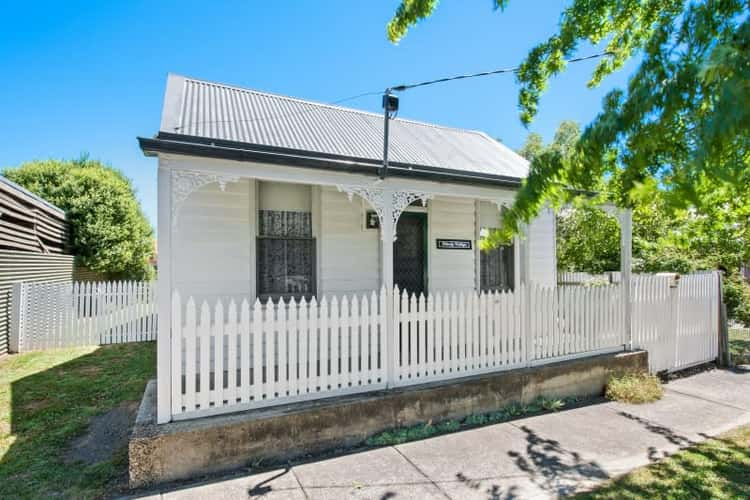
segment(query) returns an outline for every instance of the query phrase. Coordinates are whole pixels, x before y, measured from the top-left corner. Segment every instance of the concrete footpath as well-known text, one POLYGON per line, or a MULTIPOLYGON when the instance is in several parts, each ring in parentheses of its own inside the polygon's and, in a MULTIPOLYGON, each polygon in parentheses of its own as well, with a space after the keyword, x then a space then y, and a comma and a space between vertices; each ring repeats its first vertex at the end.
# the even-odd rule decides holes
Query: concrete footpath
POLYGON ((712 370, 665 384, 665 396, 660 402, 644 405, 604 403, 498 424, 410 443, 347 455, 256 474, 237 474, 203 483, 169 488, 144 496, 148 498, 178 498, 182 499, 225 498, 315 499, 322 498, 374 498, 455 499, 546 498, 569 494, 662 458, 684 447, 741 425, 750 424, 750 372, 740 373, 712 370))

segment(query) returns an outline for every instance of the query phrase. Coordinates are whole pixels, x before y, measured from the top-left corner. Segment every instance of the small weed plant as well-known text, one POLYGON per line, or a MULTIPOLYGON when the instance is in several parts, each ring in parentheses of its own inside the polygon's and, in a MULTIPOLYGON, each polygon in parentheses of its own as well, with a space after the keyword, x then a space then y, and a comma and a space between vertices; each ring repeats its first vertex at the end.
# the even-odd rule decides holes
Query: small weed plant
POLYGON ((608 379, 605 393, 605 397, 610 400, 635 404, 640 404, 652 402, 660 399, 663 395, 663 389, 657 376, 642 372, 632 372, 613 375, 608 379))
POLYGON ((470 428, 499 423, 529 415, 545 412, 553 412, 561 410, 568 404, 579 402, 583 398, 575 397, 564 399, 547 398, 540 396, 529 404, 523 404, 519 402, 512 403, 508 406, 496 412, 475 414, 470 415, 461 420, 451 419, 435 424, 431 421, 423 424, 386 430, 367 439, 365 443, 368 446, 386 446, 395 445, 470 428))

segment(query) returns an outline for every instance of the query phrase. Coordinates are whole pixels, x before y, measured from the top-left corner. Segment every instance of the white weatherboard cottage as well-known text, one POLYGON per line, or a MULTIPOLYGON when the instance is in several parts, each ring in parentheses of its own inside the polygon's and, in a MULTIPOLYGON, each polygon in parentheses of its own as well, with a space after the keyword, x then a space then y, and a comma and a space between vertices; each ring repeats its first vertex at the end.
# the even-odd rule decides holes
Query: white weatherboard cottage
MULTIPOLYGON (((548 209, 528 226, 526 236, 509 247, 480 253, 478 242, 485 230, 498 226, 501 206, 509 204, 528 169, 527 161, 484 133, 400 119, 390 121, 389 169, 383 181, 378 175, 383 153, 383 116, 376 114, 178 76, 168 76, 160 130, 154 138, 139 138, 144 153, 158 158, 158 214, 159 272, 158 421, 165 422, 181 411, 243 401, 242 367, 233 365, 234 349, 243 349, 242 343, 211 344, 211 353, 220 346, 224 353, 214 371, 239 372, 236 388, 230 378, 220 385, 231 393, 215 401, 193 400, 186 390, 209 362, 208 356, 199 368, 174 366, 185 362, 178 352, 190 348, 192 340, 175 340, 170 299, 176 292, 197 302, 240 301, 272 300, 278 308, 279 299, 320 303, 324 297, 363 296, 384 290, 390 306, 393 286, 430 297, 441 291, 455 292, 512 290, 527 282, 553 286, 556 279, 554 214, 548 209)), ((321 356, 335 340, 327 335, 304 355, 321 356)), ((272 382, 290 385, 289 370, 271 373, 272 382)), ((326 382, 333 370, 315 371, 326 382)), ((390 321, 384 311, 377 321, 390 321)))

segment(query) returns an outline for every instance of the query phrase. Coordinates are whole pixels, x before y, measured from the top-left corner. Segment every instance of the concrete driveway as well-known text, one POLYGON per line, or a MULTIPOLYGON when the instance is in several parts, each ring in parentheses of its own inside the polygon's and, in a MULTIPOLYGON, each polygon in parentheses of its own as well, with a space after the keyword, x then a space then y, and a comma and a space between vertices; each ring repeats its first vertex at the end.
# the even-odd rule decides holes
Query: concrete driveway
POLYGON ((547 498, 571 493, 664 457, 679 449, 730 429, 750 422, 750 373, 713 370, 671 382, 665 386, 665 397, 659 402, 640 406, 615 403, 605 403, 488 426, 401 445, 357 453, 257 474, 238 474, 205 483, 163 490, 147 496, 179 499, 228 498, 314 499, 363 498, 373 499, 412 498, 419 499, 440 498, 460 499, 547 498))

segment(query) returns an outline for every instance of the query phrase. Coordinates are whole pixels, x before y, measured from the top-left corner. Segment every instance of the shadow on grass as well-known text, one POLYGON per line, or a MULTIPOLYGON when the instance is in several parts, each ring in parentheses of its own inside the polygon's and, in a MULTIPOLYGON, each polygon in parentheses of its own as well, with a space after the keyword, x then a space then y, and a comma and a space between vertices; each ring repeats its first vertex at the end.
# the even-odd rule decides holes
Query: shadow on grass
POLYGON ((660 457, 654 448, 650 450, 649 458, 656 463, 644 468, 638 469, 593 491, 581 494, 577 497, 594 499, 605 498, 750 498, 750 426, 743 427, 717 438, 701 435, 708 441, 698 444, 670 429, 626 413, 621 414, 641 424, 650 431, 660 435, 672 443, 689 447, 671 456, 664 454, 660 457))
POLYGON ((58 496, 69 498, 84 498, 99 497, 123 484, 127 473, 127 452, 123 447, 103 460, 86 463, 66 456, 75 438, 85 434, 93 417, 103 414, 125 402, 140 400, 146 383, 155 373, 155 343, 107 345, 92 351, 88 348, 55 350, 17 355, 4 359, 2 382, 0 386, 0 411, 3 429, 0 435, 0 498, 34 498, 58 496))

